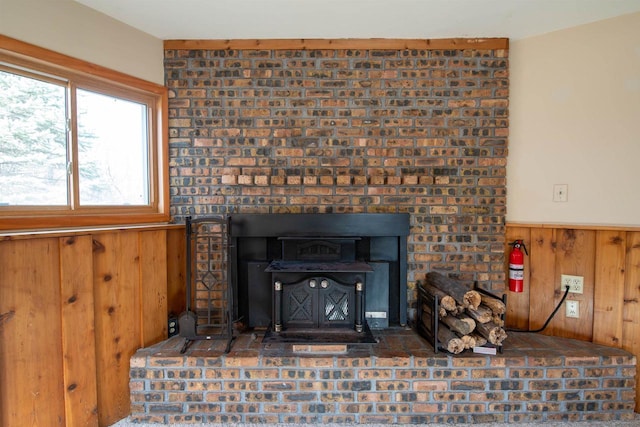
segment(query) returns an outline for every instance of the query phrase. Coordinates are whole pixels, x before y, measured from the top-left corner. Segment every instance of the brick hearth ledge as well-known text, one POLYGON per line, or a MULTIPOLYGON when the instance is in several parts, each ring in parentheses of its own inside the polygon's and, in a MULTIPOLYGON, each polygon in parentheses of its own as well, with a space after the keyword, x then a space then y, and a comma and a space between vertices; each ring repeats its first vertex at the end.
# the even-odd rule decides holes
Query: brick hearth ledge
POLYGON ((605 421, 634 419, 636 358, 626 351, 581 341, 524 333, 510 333, 502 354, 494 355, 436 353, 425 340, 409 329, 394 329, 376 333, 379 343, 327 349, 338 353, 324 353, 322 348, 302 346, 295 349, 291 344, 263 344, 257 334, 243 334, 237 337, 229 354, 222 354, 223 344, 216 341, 195 342, 183 356, 179 352, 184 339, 175 337, 139 351, 132 357, 130 382, 132 409, 130 420, 134 422, 172 423, 291 423, 402 424, 512 422, 605 421))

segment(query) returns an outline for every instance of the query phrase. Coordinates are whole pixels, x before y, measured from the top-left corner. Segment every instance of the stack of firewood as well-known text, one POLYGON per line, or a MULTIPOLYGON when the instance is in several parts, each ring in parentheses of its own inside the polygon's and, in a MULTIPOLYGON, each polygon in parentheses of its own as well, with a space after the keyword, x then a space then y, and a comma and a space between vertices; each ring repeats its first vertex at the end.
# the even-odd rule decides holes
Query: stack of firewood
POLYGON ((507 337, 504 327, 503 315, 506 311, 506 306, 502 300, 470 288, 460 281, 448 278, 437 272, 431 272, 426 275, 426 283, 420 285, 419 290, 439 299, 439 306, 438 313, 432 313, 432 307, 422 301, 419 308, 422 312, 420 318, 426 327, 430 328, 431 316, 437 315, 439 319, 437 338, 442 347, 451 353, 458 354, 467 349, 484 346, 488 343, 499 347, 507 337))

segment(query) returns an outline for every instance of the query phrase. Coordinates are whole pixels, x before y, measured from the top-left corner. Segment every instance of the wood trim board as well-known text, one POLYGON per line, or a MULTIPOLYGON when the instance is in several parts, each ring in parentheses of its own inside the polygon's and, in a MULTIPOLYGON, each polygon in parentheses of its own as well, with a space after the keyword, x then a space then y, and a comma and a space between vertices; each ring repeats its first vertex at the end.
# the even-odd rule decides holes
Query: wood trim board
POLYGON ((391 39, 373 38, 371 39, 242 39, 220 40, 164 40, 164 49, 189 50, 324 50, 347 49, 381 49, 404 50, 410 49, 427 50, 454 49, 509 49, 509 38, 457 38, 435 39, 391 39))

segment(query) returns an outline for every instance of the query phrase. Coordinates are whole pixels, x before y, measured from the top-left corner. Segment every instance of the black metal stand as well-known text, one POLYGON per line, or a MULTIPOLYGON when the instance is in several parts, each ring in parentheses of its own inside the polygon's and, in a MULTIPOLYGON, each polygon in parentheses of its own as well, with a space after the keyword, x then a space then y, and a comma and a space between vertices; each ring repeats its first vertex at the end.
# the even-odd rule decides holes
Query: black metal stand
POLYGON ((439 310, 439 300, 438 296, 432 296, 419 286, 418 287, 418 299, 417 322, 418 332, 432 344, 435 353, 438 353, 442 348, 439 343, 438 338, 438 334, 439 320, 438 316, 439 310), (425 316, 425 310, 430 311, 429 315, 425 316))
MULTIPOLYGON (((445 349, 438 340, 439 318, 439 297, 431 295, 419 286, 418 287, 417 329, 420 335, 427 339, 433 346, 435 354, 445 349), (430 315, 425 316, 425 311, 430 315)), ((502 301, 506 305, 506 295, 499 297, 477 286, 477 281, 474 284, 474 290, 488 296, 502 301)), ((503 345, 496 346, 491 344, 486 344, 485 347, 491 347, 496 348, 499 353, 503 353, 503 345)), ((504 323, 505 314, 501 314, 501 318, 504 323)))
POLYGON ((193 341, 220 339, 226 340, 225 353, 229 353, 233 339, 233 286, 230 271, 229 254, 231 249, 229 236, 230 224, 230 217, 203 217, 195 219, 187 216, 186 221, 186 309, 179 317, 179 335, 185 338, 185 343, 181 350, 183 354, 193 341))

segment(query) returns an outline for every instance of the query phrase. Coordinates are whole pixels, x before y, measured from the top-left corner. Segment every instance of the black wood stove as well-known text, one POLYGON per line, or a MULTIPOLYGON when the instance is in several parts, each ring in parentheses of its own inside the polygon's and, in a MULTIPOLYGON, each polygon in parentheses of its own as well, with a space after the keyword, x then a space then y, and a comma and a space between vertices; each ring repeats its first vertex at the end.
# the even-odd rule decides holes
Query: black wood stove
POLYGON ((409 233, 409 218, 407 214, 237 214, 231 216, 231 273, 236 285, 236 318, 247 327, 266 330, 265 341, 288 342, 356 343, 373 342, 371 330, 406 324, 407 302, 406 293, 407 237, 409 233))

